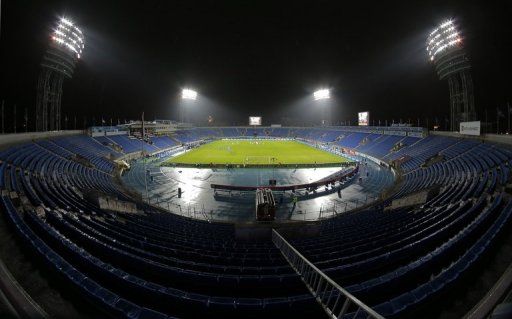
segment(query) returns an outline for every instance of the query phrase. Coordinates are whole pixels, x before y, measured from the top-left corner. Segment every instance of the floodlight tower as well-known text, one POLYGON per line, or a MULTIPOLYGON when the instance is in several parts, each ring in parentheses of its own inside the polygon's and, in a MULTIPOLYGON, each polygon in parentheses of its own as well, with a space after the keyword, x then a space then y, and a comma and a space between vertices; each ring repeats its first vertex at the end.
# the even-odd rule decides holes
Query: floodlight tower
POLYGON ((183 88, 181 94, 181 99, 183 100, 181 104, 180 102, 181 114, 181 122, 184 123, 185 119, 185 112, 186 112, 185 108, 185 104, 189 101, 194 101, 196 100, 198 95, 197 91, 191 89, 185 88, 183 88))
POLYGON ((84 47, 84 36, 81 30, 70 20, 64 17, 59 19, 54 30, 50 38, 50 42, 41 63, 41 71, 38 79, 36 109, 36 131, 61 130, 61 107, 62 85, 65 78, 71 79, 77 62, 80 58, 84 47))
POLYGON ((320 100, 329 100, 331 98, 329 89, 318 89, 320 90, 316 90, 313 94, 313 99, 320 102, 315 102, 321 104, 322 108, 321 113, 321 118, 322 116, 321 123, 323 125, 328 125, 330 118, 330 104, 325 101, 325 103, 320 103, 323 102, 320 100), (329 116, 326 114, 329 113, 329 116))
POLYGON ((193 90, 189 89, 183 89, 182 92, 182 99, 195 100, 197 99, 197 92, 193 90))
POLYGON ((314 100, 330 99, 330 90, 328 89, 319 89, 313 93, 314 100))
POLYGON ((474 103, 473 86, 472 78, 470 72, 470 64, 469 59, 464 49, 461 36, 453 20, 446 20, 430 33, 427 40, 427 49, 430 61, 434 64, 435 68, 440 80, 448 79, 450 98, 450 129, 454 131, 458 130, 459 122, 471 121, 476 119, 476 115, 474 103))

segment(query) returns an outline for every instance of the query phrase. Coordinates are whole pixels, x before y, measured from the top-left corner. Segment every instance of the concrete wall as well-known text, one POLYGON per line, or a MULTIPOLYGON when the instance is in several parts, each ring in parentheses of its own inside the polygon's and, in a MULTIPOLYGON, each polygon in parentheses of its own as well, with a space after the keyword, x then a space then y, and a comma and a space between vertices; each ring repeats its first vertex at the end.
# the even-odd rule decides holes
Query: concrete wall
POLYGON ((118 160, 122 160, 129 161, 133 159, 137 159, 141 157, 142 157, 142 152, 138 151, 130 153, 129 153, 125 155, 118 158, 118 160))
POLYGON ((512 145, 512 135, 500 134, 501 135, 495 134, 483 134, 479 136, 465 135, 461 134, 457 132, 441 131, 430 131, 429 134, 432 135, 445 136, 459 138, 471 139, 480 141, 488 143, 496 143, 501 144, 512 145))
POLYGON ((69 130, 65 131, 60 131, 38 132, 32 132, 12 134, 0 134, 0 149, 2 149, 17 144, 29 142, 35 140, 63 136, 76 135, 84 133, 80 130, 69 130))
POLYGON ((398 208, 405 207, 422 204, 426 203, 428 199, 428 195, 429 191, 425 190, 426 191, 421 191, 417 193, 393 200, 391 206, 385 208, 387 209, 384 210, 390 210, 398 208))

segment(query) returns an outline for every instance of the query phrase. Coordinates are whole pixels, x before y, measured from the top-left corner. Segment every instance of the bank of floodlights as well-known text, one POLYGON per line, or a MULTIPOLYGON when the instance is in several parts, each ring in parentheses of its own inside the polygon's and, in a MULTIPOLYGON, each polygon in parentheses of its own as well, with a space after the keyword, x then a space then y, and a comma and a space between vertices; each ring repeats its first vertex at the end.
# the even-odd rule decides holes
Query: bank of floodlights
POLYGON ((197 98, 197 92, 193 90, 189 89, 183 89, 182 92, 182 99, 191 100, 196 100, 197 98))
POLYGON ((453 21, 454 20, 446 20, 430 33, 427 39, 427 49, 429 56, 430 61, 434 61, 437 57, 453 48, 457 47, 462 45, 462 38, 453 21))
POLYGON ((315 91, 313 94, 314 100, 330 99, 330 93, 329 89, 322 89, 315 91))
POLYGON ((72 21, 68 19, 63 17, 58 21, 57 26, 52 35, 52 40, 57 44, 70 51, 79 59, 81 55, 84 48, 84 37, 82 32, 72 21))

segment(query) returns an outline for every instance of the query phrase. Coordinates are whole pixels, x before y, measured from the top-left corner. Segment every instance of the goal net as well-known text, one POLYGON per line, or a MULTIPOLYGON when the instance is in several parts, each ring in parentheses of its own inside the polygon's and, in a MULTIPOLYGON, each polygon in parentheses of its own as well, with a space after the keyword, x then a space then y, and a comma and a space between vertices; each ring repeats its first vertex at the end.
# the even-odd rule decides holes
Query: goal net
POLYGON ((274 158, 270 156, 247 156, 245 159, 245 160, 244 164, 249 165, 263 165, 272 164, 275 162, 275 158, 274 158))

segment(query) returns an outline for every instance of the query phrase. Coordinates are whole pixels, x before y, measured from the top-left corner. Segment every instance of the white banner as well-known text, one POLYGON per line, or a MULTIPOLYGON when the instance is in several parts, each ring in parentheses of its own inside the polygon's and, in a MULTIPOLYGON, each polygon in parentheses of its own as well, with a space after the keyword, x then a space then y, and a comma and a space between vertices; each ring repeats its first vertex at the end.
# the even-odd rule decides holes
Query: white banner
POLYGON ((460 129, 459 133, 461 134, 468 135, 473 135, 478 136, 480 135, 481 123, 480 121, 473 121, 471 122, 460 122, 460 129))

